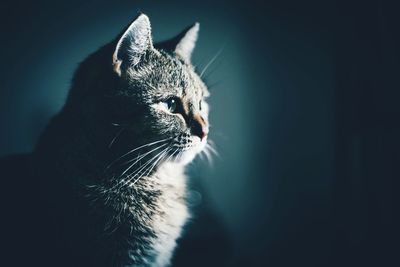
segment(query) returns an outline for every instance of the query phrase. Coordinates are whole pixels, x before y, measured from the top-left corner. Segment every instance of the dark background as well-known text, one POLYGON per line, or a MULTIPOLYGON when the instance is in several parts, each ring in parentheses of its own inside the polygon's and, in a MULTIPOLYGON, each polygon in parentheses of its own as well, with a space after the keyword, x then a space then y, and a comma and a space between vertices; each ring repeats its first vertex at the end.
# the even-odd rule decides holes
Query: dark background
MULTIPOLYGON (((141 11, 150 16, 155 41, 171 37, 196 20, 202 24, 193 62, 202 70, 219 50, 220 54, 207 71, 207 81, 211 86, 211 138, 216 143, 220 156, 215 159, 212 167, 198 159, 190 169, 195 191, 191 191, 195 213, 204 226, 186 232, 198 241, 183 240, 182 248, 177 251, 176 264, 189 255, 193 260, 192 266, 399 266, 399 216, 398 195, 400 172, 400 89, 399 74, 400 56, 399 9, 393 1, 258 1, 254 0, 240 1, 92 1, 8 1, 0 2, 0 60, 0 156, 31 151, 38 137, 48 121, 63 105, 74 69, 91 52, 111 40, 141 11)), ((0 174, 1 179, 7 179, 7 174, 0 174)))

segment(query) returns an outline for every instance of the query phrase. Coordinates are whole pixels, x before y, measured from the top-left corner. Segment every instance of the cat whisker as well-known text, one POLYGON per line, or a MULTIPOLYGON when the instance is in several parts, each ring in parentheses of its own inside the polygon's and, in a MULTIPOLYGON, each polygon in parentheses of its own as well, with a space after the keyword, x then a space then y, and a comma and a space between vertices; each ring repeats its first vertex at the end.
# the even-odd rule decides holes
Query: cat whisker
POLYGON ((177 155, 176 154, 175 158, 180 160, 183 153, 183 151, 179 151, 177 155))
POLYGON ((171 137, 172 138, 167 138, 156 141, 146 144, 140 146, 136 148, 129 151, 123 155, 119 157, 110 163, 106 168, 107 169, 108 169, 117 162, 123 158, 140 149, 157 144, 165 141, 170 140, 173 138, 171 137))
POLYGON ((135 160, 135 162, 128 167, 121 175, 122 176, 127 172, 137 163, 146 156, 151 153, 168 144, 163 144, 159 146, 154 149, 151 150, 147 152, 135 160))
POLYGON ((201 160, 204 160, 204 157, 203 153, 199 153, 199 156, 201 160))
POLYGON ((112 148, 111 147, 116 140, 126 128, 124 127, 120 129, 115 136, 111 141, 108 147, 108 148, 112 148))
POLYGON ((220 48, 217 52, 206 65, 201 72, 199 76, 200 76, 201 79, 203 75, 206 71, 211 65, 218 57, 220 55, 224 48, 224 46, 220 48))
MULTIPOLYGON (((144 173, 144 171, 143 171, 146 167, 147 166, 153 162, 158 160, 158 157, 164 153, 168 148, 166 148, 160 152, 152 158, 146 162, 146 163, 133 173, 131 173, 135 175, 132 176, 132 175, 129 176, 128 180, 126 180, 122 186, 124 186, 131 182, 132 180, 142 173, 144 173)), ((140 176, 135 180, 134 181, 134 182, 130 184, 133 185, 144 175, 140 176)))
POLYGON ((147 173, 144 175, 139 176, 131 185, 133 185, 140 179, 145 176, 148 176, 152 171, 159 161, 164 160, 164 162, 168 162, 169 160, 174 154, 178 149, 176 149, 166 160, 165 158, 168 153, 168 152, 172 150, 172 148, 168 147, 167 149, 163 150, 163 152, 161 156, 159 156, 158 160, 157 158, 149 169, 148 167, 147 173))
POLYGON ((210 148, 209 149, 215 156, 220 157, 220 155, 216 149, 216 147, 215 143, 211 140, 210 139, 206 145, 206 147, 210 148))
POLYGON ((213 167, 213 163, 211 155, 209 151, 209 146, 206 146, 203 151, 204 155, 205 155, 207 160, 211 167, 212 165, 213 167))
POLYGON ((166 160, 167 163, 174 155, 179 149, 178 147, 176 150, 175 148, 175 150, 166 160))
POLYGON ((137 180, 144 176, 147 176, 151 174, 152 170, 156 167, 157 163, 161 161, 163 159, 164 159, 168 152, 170 148, 166 148, 168 149, 164 150, 163 154, 160 156, 158 158, 152 165, 146 173, 147 174, 143 175, 139 178, 135 180, 132 184, 133 186, 137 181, 137 180))
POLYGON ((212 155, 214 154, 215 156, 219 157, 219 155, 215 148, 212 146, 215 146, 213 142, 210 140, 209 140, 205 147, 200 155, 204 154, 207 160, 211 167, 212 165, 213 167, 213 159, 212 155))
MULTIPOLYGON (((146 156, 151 153, 168 144, 163 144, 148 152, 147 152, 139 158, 124 171, 120 176, 121 177, 127 172, 138 162, 146 156)), ((119 187, 120 188, 126 185, 127 184, 125 184, 126 179, 121 179, 113 186, 109 189, 112 190, 114 189, 122 183, 125 183, 119 187)), ((139 169, 141 169, 145 167, 151 159, 144 164, 145 165, 139 166, 139 169)), ((129 183, 130 177, 132 175, 139 170, 135 170, 133 173, 127 176, 129 183)))

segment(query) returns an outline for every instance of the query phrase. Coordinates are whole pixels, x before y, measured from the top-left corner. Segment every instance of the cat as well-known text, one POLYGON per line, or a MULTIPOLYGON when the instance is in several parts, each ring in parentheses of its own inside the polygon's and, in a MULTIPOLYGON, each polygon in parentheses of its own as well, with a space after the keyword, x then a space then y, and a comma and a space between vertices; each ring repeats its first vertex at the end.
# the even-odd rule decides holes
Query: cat
POLYGON ((2 176, 7 176, 3 183, 1 197, 3 219, 1 224, 3 252, 2 266, 92 266, 100 267, 139 266, 168 266, 184 225, 190 216, 186 203, 186 183, 185 166, 208 147, 207 140, 209 131, 207 98, 210 92, 190 61, 198 35, 200 24, 196 23, 169 41, 153 44, 149 18, 141 13, 115 40, 102 47, 81 63, 76 72, 64 107, 49 123, 31 154, 6 158, 1 161, 2 176))

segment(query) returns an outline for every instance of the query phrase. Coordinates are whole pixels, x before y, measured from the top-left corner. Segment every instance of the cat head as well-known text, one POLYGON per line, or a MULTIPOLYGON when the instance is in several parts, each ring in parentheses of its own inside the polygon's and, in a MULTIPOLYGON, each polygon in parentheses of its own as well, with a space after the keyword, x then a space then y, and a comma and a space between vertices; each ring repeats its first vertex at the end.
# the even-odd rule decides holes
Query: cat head
POLYGON ((150 164, 156 164, 155 159, 174 161, 186 164, 205 148, 209 131, 207 98, 209 93, 205 84, 197 73, 191 62, 191 56, 196 42, 200 24, 196 23, 172 39, 158 44, 153 44, 150 22, 146 15, 141 14, 118 36, 116 40, 90 57, 82 63, 75 77, 75 85, 70 96, 75 105, 82 106, 82 116, 86 117, 85 127, 97 135, 106 135, 112 151, 116 151, 116 156, 131 151, 129 155, 133 158, 147 154, 146 160, 154 159, 150 164), (93 69, 101 69, 100 65, 108 65, 104 70, 96 73, 93 69), (84 91, 83 87, 89 88, 84 91))

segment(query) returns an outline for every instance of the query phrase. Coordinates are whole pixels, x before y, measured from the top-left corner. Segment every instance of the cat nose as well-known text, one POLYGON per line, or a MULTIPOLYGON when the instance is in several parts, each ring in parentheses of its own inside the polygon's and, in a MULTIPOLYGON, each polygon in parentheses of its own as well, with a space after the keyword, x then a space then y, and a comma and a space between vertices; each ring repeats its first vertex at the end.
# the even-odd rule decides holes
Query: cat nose
POLYGON ((207 123, 202 116, 201 116, 197 114, 193 116, 193 119, 191 125, 191 131, 192 135, 198 136, 202 140, 206 138, 209 132, 207 123))

